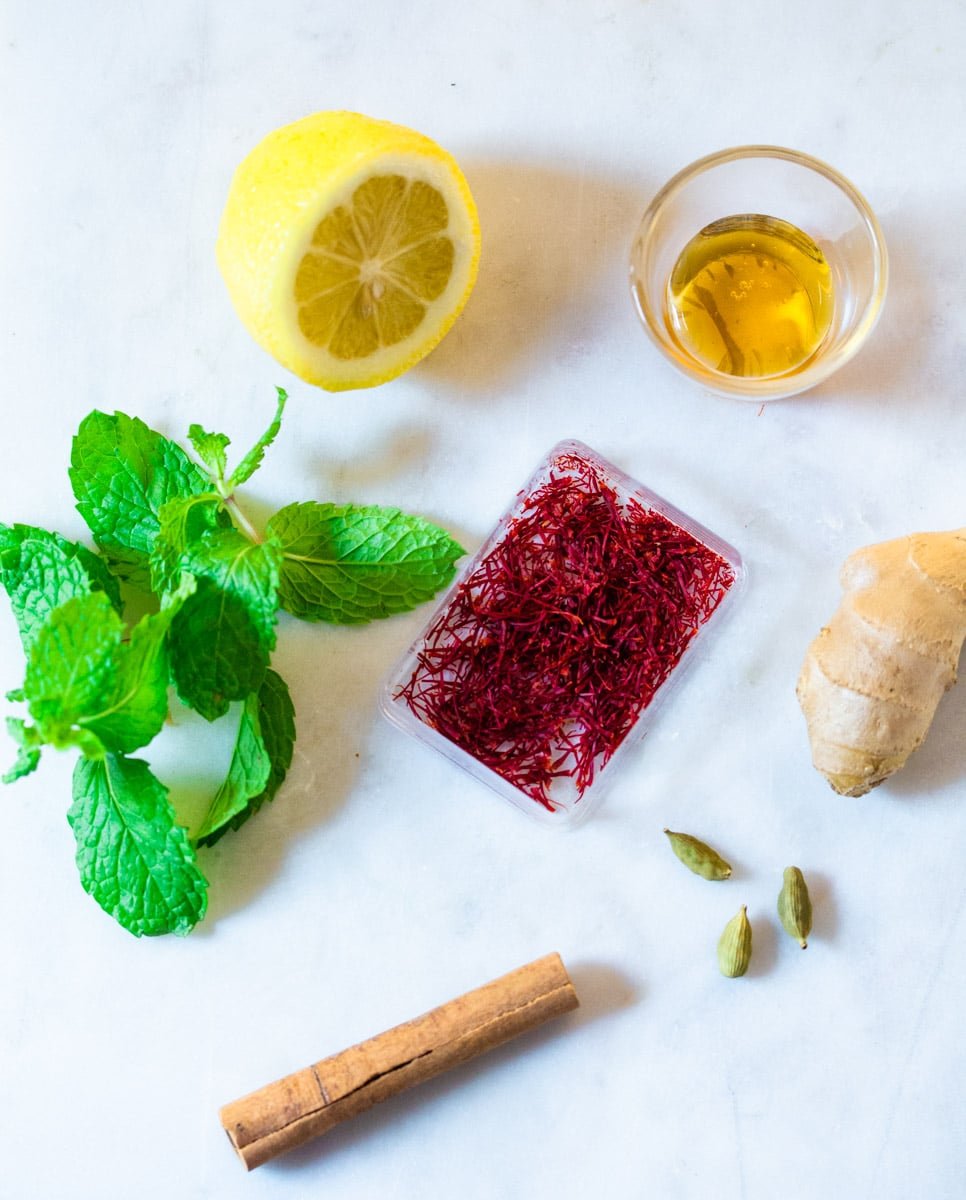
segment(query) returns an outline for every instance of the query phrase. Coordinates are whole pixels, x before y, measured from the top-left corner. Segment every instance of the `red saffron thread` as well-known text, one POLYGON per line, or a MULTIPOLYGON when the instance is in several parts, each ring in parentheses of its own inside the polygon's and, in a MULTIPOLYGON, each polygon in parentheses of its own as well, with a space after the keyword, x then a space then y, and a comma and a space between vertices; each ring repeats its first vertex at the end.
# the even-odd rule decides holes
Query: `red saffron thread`
POLYGON ((481 559, 430 628, 417 654, 414 672, 396 693, 417 717, 553 812, 551 789, 555 779, 570 778, 579 799, 614 753, 736 579, 726 560, 668 518, 632 497, 623 503, 596 466, 576 453, 557 456, 546 481, 534 490, 508 524, 503 538, 481 559))

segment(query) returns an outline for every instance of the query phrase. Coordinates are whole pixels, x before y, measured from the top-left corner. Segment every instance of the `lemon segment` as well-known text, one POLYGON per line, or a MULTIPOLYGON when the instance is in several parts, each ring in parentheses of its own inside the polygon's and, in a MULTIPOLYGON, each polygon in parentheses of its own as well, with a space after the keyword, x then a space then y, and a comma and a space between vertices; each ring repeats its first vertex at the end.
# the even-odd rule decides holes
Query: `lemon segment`
POLYGON ((439 342, 463 308, 475 280, 480 250, 479 223, 471 193, 454 159, 427 137, 405 128, 352 113, 319 113, 269 134, 242 163, 234 177, 219 232, 217 258, 237 312, 257 341, 300 378, 331 390, 375 386, 397 376, 420 360, 439 342))

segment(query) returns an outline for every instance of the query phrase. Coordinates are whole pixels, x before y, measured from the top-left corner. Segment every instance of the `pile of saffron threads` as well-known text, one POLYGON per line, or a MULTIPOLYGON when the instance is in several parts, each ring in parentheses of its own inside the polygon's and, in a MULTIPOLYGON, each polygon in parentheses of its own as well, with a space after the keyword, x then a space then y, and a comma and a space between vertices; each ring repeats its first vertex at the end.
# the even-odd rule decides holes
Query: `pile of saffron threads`
POLYGON ((413 674, 397 693, 417 717, 553 812, 551 789, 555 779, 569 778, 579 800, 617 748, 734 582, 734 571, 722 557, 670 520, 631 497, 623 504, 595 465, 570 452, 554 459, 548 479, 525 498, 501 540, 483 557, 430 628, 418 652, 413 674))

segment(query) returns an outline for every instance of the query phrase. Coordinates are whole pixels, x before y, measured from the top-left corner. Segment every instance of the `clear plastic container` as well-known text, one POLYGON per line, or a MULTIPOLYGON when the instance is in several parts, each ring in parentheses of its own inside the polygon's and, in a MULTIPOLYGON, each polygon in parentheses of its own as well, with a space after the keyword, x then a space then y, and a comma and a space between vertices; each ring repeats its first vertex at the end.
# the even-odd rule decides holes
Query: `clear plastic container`
POLYGON ((533 818, 558 826, 573 825, 587 817, 598 805, 626 755, 641 741, 668 695, 707 646, 709 630, 717 628, 732 607, 744 581, 744 568, 737 550, 578 441, 569 440, 557 444, 540 463, 480 549, 466 565, 441 600, 421 632, 392 671, 381 693, 381 707, 385 716, 399 728, 432 747, 533 818), (534 798, 465 748, 446 737, 415 712, 401 692, 411 683, 434 633, 484 563, 506 539, 536 493, 552 479, 577 478, 584 468, 590 469, 615 496, 624 513, 629 500, 662 517, 723 560, 722 578, 733 576, 717 605, 699 626, 668 675, 637 714, 606 761, 597 760, 593 780, 581 793, 570 777, 555 778, 549 788, 546 803, 534 798))

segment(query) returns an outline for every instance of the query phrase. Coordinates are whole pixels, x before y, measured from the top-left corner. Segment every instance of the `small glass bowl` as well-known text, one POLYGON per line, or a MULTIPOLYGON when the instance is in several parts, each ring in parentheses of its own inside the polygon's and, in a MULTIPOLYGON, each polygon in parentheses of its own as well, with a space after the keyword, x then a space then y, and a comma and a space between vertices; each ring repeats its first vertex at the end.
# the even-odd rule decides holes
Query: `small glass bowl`
POLYGON ((854 356, 875 326, 885 297, 888 273, 887 254, 882 231, 869 205, 852 184, 827 164, 803 153, 775 146, 753 145, 729 149, 701 158, 674 176, 652 200, 645 213, 632 248, 630 277, 632 296, 646 330, 660 350, 679 369, 713 392, 758 402, 793 396, 822 382, 854 356), (678 341, 666 316, 666 293, 669 276, 684 246, 705 226, 721 218, 742 213, 762 213, 797 225, 819 245, 831 268, 834 292, 834 311, 828 333, 814 353, 791 371, 763 377, 734 376, 716 370, 695 359, 678 341))

